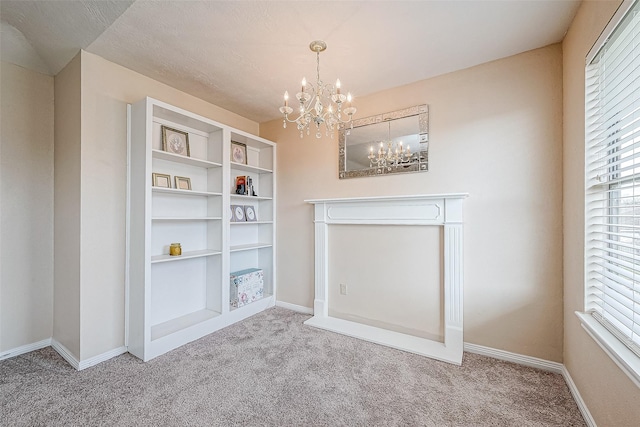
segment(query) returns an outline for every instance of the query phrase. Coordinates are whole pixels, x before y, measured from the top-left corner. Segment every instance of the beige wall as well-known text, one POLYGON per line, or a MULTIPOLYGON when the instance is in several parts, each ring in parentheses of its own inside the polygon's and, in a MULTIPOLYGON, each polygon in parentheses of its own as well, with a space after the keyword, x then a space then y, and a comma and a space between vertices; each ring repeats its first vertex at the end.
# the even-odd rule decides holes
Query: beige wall
POLYGON ((82 202, 81 229, 81 361, 124 345, 125 254, 126 130, 126 104, 136 102, 146 96, 152 97, 248 132, 257 134, 259 127, 257 123, 225 110, 87 52, 81 52, 82 76, 81 188, 82 202))
POLYGON ((0 134, 0 198, 2 205, 0 216, 0 315, 0 353, 52 337, 53 283, 53 164, 54 78, 2 61, 0 71, 1 115, 0 134))
POLYGON ((587 334, 580 325, 574 313, 583 309, 584 287, 584 131, 584 71, 586 55, 618 7, 619 1, 582 2, 582 4, 563 43, 564 59, 564 160, 563 164, 564 186, 564 320, 565 327, 564 342, 564 362, 597 424, 601 426, 625 426, 640 425, 640 391, 587 334))
MULTIPOLYGON (((314 274, 312 208, 302 200, 312 198, 455 192, 469 192, 470 196, 465 203, 465 341, 554 361, 562 362, 562 52, 559 44, 357 99, 358 118, 425 103, 430 105, 430 169, 428 173, 343 180, 337 178, 337 139, 300 138, 293 127, 283 129, 281 119, 261 124, 261 136, 278 142, 278 300, 312 308, 314 274)), ((420 251, 420 242, 408 241, 405 250, 420 251)))
POLYGON ((81 72, 80 55, 77 55, 55 78, 55 112, 54 187, 55 191, 54 216, 54 293, 53 338, 63 345, 78 359, 80 355, 80 225, 81 202, 80 197, 81 183, 80 179, 81 167, 80 163, 81 153, 80 126, 81 115, 80 82, 81 72))
POLYGON ((442 227, 421 226, 330 225, 328 254, 329 258, 329 315, 391 330, 434 340, 443 341, 444 334, 442 257, 443 237, 442 227), (347 295, 341 294, 340 284, 347 285, 347 295))

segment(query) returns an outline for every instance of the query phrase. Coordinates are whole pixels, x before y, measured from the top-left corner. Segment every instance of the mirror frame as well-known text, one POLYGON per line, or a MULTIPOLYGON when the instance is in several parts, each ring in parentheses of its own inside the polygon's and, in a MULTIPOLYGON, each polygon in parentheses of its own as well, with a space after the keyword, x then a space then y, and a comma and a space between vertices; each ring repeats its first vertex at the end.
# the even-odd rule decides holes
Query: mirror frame
POLYGON ((424 172, 428 172, 428 125, 429 113, 427 104, 423 104, 404 109, 359 119, 353 120, 352 124, 341 124, 339 130, 339 179, 373 176, 381 176, 399 173, 424 172), (388 121, 400 119, 414 116, 418 116, 418 134, 420 135, 421 145, 426 144, 426 149, 419 150, 419 157, 417 162, 398 167, 390 167, 386 168, 374 167, 356 170, 346 170, 346 141, 349 131, 356 128, 388 121))

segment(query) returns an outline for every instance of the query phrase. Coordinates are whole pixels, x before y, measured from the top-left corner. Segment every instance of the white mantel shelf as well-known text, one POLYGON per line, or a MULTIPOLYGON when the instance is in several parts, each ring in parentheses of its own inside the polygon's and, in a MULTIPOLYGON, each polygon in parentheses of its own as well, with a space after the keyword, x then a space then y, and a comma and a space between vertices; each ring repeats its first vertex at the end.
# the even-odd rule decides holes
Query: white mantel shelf
POLYGON ((440 194, 320 199, 304 201, 315 205, 314 221, 315 225, 315 287, 314 316, 305 322, 305 324, 433 358, 458 365, 462 363, 463 345, 463 200, 468 196, 467 192, 440 194), (332 224, 425 225, 444 226, 444 247, 443 251, 444 271, 444 342, 435 341, 328 316, 329 299, 328 284, 329 259, 328 254, 328 226, 332 224))

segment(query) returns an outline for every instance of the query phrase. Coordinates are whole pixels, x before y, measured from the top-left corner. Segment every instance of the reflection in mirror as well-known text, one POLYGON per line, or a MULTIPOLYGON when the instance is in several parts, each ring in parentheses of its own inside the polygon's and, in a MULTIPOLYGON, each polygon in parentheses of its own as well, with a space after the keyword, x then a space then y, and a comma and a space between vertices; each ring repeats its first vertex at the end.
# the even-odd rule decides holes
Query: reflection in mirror
POLYGON ((380 115, 354 120, 353 127, 344 127, 340 129, 339 152, 339 179, 407 172, 423 172, 428 170, 428 105, 421 105, 406 109, 380 115))

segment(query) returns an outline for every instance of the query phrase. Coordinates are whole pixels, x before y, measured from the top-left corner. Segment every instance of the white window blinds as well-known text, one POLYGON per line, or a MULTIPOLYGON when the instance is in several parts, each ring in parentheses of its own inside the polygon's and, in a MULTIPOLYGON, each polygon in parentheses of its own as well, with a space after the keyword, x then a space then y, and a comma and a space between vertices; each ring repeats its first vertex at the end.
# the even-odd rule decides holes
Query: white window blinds
POLYGON ((585 242, 586 280, 586 310, 640 357, 640 12, 640 3, 635 2, 608 39, 586 67, 586 238, 585 242))

